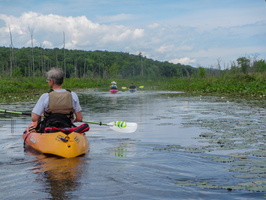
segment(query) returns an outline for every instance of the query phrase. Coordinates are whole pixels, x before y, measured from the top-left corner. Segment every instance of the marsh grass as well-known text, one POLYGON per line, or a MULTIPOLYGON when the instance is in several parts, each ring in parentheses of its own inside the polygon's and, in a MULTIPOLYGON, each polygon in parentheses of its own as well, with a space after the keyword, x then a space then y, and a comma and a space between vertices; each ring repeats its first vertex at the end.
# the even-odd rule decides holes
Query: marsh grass
MULTIPOLYGON (((0 79, 0 103, 28 102, 33 101, 37 101, 42 94, 50 89, 44 77, 39 77, 37 78, 27 78, 5 79, 0 79)), ((104 91, 108 91, 110 84, 112 80, 110 79, 104 79, 74 78, 66 78, 63 84, 63 88, 69 89, 75 91, 73 90, 92 88, 97 88, 104 91)), ((123 86, 128 87, 132 81, 128 80, 118 80, 117 82, 119 83, 118 88, 123 86)))
MULTIPOLYGON (((265 99, 266 95, 266 80, 264 74, 238 74, 236 75, 218 77, 211 77, 199 78, 195 77, 187 78, 173 78, 153 80, 146 79, 138 80, 121 79, 115 80, 118 84, 118 88, 127 87, 133 82, 136 86, 144 86, 144 90, 160 90, 183 91, 190 95, 207 95, 228 96, 237 98, 256 99, 265 99)), ((49 88, 44 77, 40 77, 36 78, 29 78, 5 79, 0 79, 0 103, 9 103, 25 101, 36 101, 42 93, 47 92, 49 88)), ((63 87, 72 90, 91 88, 97 88, 104 91, 108 91, 110 83, 114 79, 100 79, 78 78, 67 78, 64 82, 63 87)))
POLYGON ((198 78, 194 78, 188 79, 189 78, 178 79, 172 79, 167 81, 161 82, 160 88, 164 90, 179 90, 191 93, 203 95, 221 95, 235 97, 240 97, 250 99, 262 99, 266 97, 266 82, 265 75, 261 74, 256 74, 252 75, 246 74, 240 74, 236 75, 227 76, 219 77, 198 78))

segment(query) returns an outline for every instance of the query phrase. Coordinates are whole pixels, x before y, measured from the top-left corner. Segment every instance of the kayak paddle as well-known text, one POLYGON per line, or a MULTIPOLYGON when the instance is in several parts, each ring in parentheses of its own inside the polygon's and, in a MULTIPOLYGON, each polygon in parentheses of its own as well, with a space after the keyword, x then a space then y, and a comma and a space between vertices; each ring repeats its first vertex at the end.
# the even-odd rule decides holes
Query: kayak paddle
MULTIPOLYGON (((145 87, 142 85, 138 87, 141 89, 143 89, 145 87)), ((123 90, 126 90, 128 88, 126 87, 122 87, 123 90)))
MULTIPOLYGON (((145 87, 143 86, 139 86, 140 89, 143 89, 145 87)), ((127 89, 127 87, 122 87, 122 89, 127 89)))
POLYGON ((118 132, 125 133, 132 133, 136 131, 137 127, 137 123, 133 123, 121 121, 117 121, 106 123, 99 122, 85 121, 83 119, 83 122, 87 123, 103 125, 108 126, 113 130, 118 132))
POLYGON ((26 113, 13 111, 1 110, 0 111, 1 112, 15 114, 26 115, 30 116, 32 114, 30 113, 26 113))
MULTIPOLYGON (((132 133, 136 131, 137 127, 137 123, 133 123, 121 121, 117 121, 106 123, 99 122, 85 121, 81 121, 85 123, 96 124, 108 126, 113 130, 118 132, 125 133, 132 133)), ((0 110, 0 112, 7 113, 15 114, 26 115, 30 116, 31 114, 32 113, 27 113, 14 111, 0 110)))

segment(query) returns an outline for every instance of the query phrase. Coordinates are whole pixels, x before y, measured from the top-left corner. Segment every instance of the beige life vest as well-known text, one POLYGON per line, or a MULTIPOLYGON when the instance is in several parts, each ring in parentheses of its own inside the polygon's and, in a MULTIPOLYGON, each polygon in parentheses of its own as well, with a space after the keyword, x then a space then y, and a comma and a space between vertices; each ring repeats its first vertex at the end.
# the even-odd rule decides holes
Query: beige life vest
POLYGON ((45 114, 48 115, 52 114, 53 113, 57 113, 64 114, 68 115, 69 118, 72 118, 74 111, 72 103, 72 98, 71 91, 67 90, 64 92, 57 92, 53 91, 49 92, 49 102, 48 109, 45 114))

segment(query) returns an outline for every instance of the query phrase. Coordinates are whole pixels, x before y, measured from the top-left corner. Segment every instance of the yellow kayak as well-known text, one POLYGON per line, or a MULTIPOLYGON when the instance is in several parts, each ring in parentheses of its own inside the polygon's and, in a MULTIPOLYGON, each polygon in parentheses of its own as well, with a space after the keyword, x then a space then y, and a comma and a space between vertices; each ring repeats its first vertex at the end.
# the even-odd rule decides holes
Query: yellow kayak
POLYGON ((24 142, 26 148, 31 147, 36 150, 44 154, 50 154, 62 157, 69 158, 76 157, 85 154, 89 151, 89 143, 87 138, 84 132, 82 133, 77 132, 73 131, 70 132, 64 131, 59 130, 55 132, 43 133, 39 133, 35 131, 35 126, 36 128, 37 123, 32 122, 28 127, 23 134, 23 138, 24 142))

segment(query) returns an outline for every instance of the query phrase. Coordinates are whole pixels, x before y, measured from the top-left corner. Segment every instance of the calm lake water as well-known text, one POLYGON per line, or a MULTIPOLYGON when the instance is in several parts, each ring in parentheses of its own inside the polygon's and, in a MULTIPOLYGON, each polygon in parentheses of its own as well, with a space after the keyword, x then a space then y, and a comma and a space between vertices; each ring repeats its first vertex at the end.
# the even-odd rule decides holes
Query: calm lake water
MULTIPOLYGON (((118 133, 105 126, 91 124, 91 129, 87 134, 91 148, 89 153, 81 157, 69 159, 44 156, 25 151, 23 147, 22 133, 30 122, 30 118, 26 116, 0 113, 0 147, 1 151, 0 170, 0 199, 10 200, 19 199, 36 199, 40 200, 49 199, 85 199, 114 200, 165 199, 209 199, 213 200, 236 199, 266 199, 266 148, 265 144, 266 134, 265 121, 266 109, 255 106, 249 102, 232 100, 221 97, 186 97, 178 92, 144 91, 137 91, 136 93, 122 92, 111 94, 107 92, 89 90, 78 92, 83 110, 84 120, 99 122, 110 122, 120 120, 128 122, 135 122, 139 125, 136 133, 118 133)), ((1 109, 25 112, 30 112, 34 105, 33 101, 28 103, 1 104, 1 109)))

